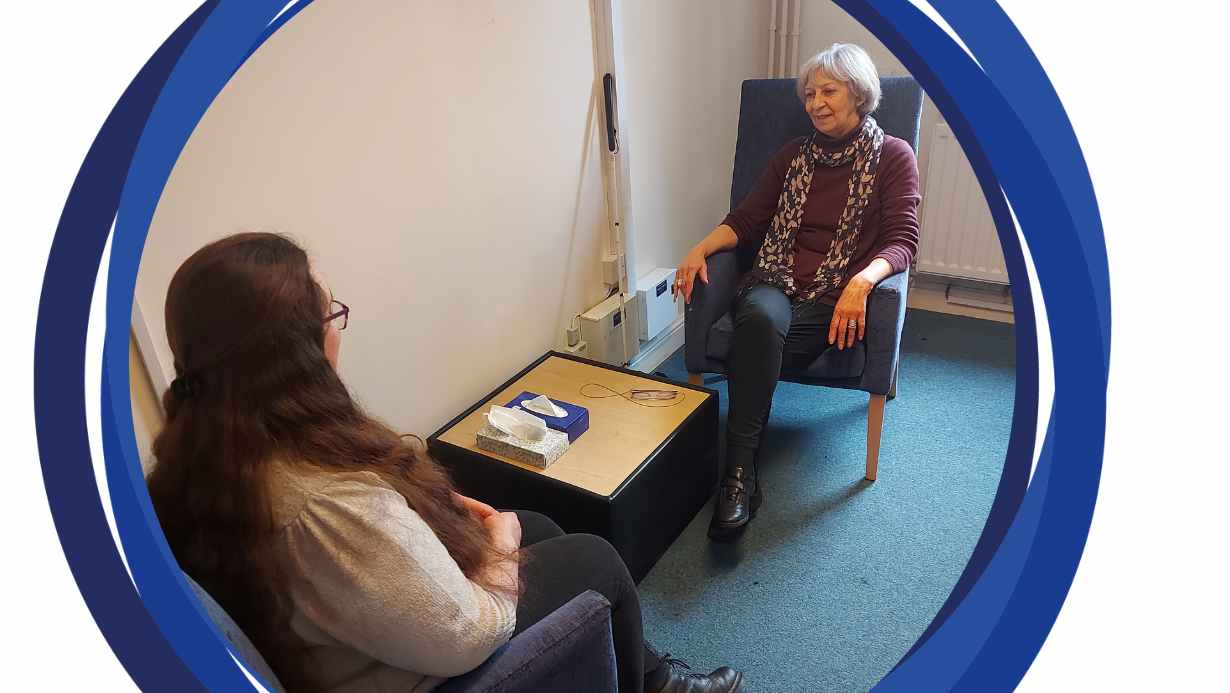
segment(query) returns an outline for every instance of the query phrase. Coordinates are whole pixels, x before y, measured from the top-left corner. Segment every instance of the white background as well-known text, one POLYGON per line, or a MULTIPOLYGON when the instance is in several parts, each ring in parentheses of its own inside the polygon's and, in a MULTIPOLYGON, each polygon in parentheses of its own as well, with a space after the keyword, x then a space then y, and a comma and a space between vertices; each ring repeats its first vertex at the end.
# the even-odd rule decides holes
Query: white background
MULTIPOLYGON (((1113 335, 1106 455, 1093 530, 1075 583, 1050 637, 1021 687, 1025 690, 1209 690, 1225 684, 1221 661, 1227 643, 1226 502, 1229 456, 1220 440, 1226 428, 1217 408, 1227 384, 1220 341, 1225 335, 1226 196, 1222 24, 1194 2, 1170 2, 1131 12, 1125 5, 1013 0, 1002 3, 1042 61, 1068 111, 1090 167, 1105 227, 1112 283, 1113 335)), ((146 59, 195 6, 193 1, 8 4, 0 18, 0 64, 4 72, 5 104, 0 111, 0 168, 4 190, 5 248, 0 254, 8 334, 2 342, 8 374, 3 403, 9 463, 0 528, 4 526, 7 559, 1 588, 6 688, 125 690, 133 687, 93 624, 67 569, 45 502, 32 418, 33 327, 43 266, 59 213, 85 152, 116 99, 146 59)))

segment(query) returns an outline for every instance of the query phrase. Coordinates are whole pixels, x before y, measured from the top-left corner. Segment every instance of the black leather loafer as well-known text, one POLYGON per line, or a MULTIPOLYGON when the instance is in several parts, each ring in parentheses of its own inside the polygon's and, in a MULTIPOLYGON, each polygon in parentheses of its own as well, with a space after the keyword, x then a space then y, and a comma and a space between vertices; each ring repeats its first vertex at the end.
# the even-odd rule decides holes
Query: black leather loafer
POLYGON ((711 539, 721 541, 732 540, 739 536, 755 514, 761 504, 763 497, 761 484, 755 475, 748 475, 743 467, 736 467, 730 470, 720 485, 708 534, 711 539))

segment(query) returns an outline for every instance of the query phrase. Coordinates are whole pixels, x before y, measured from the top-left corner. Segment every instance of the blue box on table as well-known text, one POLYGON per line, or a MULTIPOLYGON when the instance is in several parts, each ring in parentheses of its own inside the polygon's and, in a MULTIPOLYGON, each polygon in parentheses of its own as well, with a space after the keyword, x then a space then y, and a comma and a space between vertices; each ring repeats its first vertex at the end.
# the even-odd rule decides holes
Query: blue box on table
MULTIPOLYGON (((548 428, 565 433, 570 444, 589 428, 589 414, 587 408, 552 398, 548 398, 556 405, 566 411, 565 417, 552 417, 521 407, 525 411, 544 420, 548 428)), ((532 400, 540 395, 524 390, 505 406, 510 408, 514 406, 520 406, 523 401, 532 400)))

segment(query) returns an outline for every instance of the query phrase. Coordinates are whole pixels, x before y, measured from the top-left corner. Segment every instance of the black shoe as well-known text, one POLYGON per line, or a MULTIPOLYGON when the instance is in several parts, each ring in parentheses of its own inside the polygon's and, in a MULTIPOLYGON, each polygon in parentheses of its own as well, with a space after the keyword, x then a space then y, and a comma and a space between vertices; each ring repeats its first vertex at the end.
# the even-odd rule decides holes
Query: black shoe
POLYGON ((762 502, 762 488, 755 474, 748 475, 742 466, 730 469, 720 485, 713 515, 708 532, 709 538, 721 541, 737 538, 755 514, 762 502))
POLYGON ((692 673, 686 662, 671 658, 668 654, 663 657, 658 668, 646 675, 644 690, 648 693, 736 693, 740 690, 742 674, 728 667, 723 666, 708 674, 692 673))

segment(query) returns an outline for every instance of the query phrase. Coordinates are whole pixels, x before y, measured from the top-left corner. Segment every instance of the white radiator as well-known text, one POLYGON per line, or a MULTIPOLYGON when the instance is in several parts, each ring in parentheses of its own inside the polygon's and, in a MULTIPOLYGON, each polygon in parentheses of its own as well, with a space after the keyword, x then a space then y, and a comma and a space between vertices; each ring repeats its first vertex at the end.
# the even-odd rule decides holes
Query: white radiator
POLYGON ((1010 283, 992 217, 976 178, 959 144, 947 124, 937 123, 932 135, 922 205, 920 246, 917 255, 917 270, 922 273, 1004 284, 1010 283))

